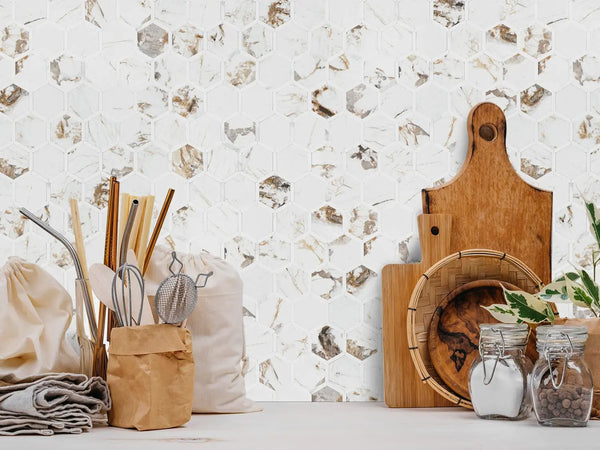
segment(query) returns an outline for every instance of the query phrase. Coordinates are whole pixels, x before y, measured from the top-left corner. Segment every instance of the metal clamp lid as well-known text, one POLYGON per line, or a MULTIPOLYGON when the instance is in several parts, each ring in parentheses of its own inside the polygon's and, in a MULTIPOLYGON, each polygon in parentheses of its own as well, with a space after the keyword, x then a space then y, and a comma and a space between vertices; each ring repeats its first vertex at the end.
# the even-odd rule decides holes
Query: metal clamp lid
POLYGON ((564 381, 565 377, 567 364, 570 359, 573 355, 574 351, 573 343, 570 336, 566 333, 561 331, 559 334, 568 341, 569 345, 568 351, 564 355, 564 360, 562 366, 562 372, 560 382, 558 382, 558 372, 556 375, 557 378, 555 380, 555 374, 551 364, 551 355, 562 355, 558 352, 552 352, 548 346, 545 346, 544 351, 544 356, 547 362, 550 374, 551 381, 554 389, 559 389, 562 385, 564 381))
POLYGON ((485 363, 484 349, 484 345, 482 345, 482 336, 480 333, 480 338, 479 351, 482 362, 484 376, 483 380, 483 384, 487 386, 490 384, 494 376, 500 358, 504 357, 506 344, 504 337, 503 331, 498 328, 490 327, 489 330, 495 333, 499 333, 501 339, 501 343, 495 342, 492 344, 495 349, 500 351, 496 351, 496 356, 492 370, 492 371, 488 381, 487 376, 487 371, 485 363))

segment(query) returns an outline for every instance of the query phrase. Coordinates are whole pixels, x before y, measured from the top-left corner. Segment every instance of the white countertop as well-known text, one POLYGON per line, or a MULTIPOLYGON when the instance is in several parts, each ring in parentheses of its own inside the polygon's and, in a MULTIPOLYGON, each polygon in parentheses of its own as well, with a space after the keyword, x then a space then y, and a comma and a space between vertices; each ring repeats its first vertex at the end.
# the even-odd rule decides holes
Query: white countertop
POLYGON ((529 449, 574 448, 591 449, 600 447, 600 421, 591 421, 587 428, 549 428, 538 426, 534 418, 519 422, 478 420, 472 412, 457 408, 431 409, 388 409, 383 403, 297 403, 262 403, 264 412, 241 415, 195 415, 184 428, 144 432, 107 427, 100 427, 81 435, 58 435, 51 437, 0 437, 0 448, 9 450, 26 449, 128 449, 160 450, 179 449, 252 450, 256 449, 305 450, 330 450, 439 449, 529 449))

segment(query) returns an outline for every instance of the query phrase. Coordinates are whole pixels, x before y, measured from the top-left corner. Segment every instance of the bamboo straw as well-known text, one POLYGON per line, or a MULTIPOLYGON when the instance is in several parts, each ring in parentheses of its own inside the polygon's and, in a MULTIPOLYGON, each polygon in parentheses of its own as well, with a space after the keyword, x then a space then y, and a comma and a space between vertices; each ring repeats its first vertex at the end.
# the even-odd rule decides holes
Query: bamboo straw
POLYGON ((145 275, 149 265, 150 260, 156 244, 158 240, 160 232, 164 223, 171 202, 175 192, 173 189, 169 189, 154 228, 147 248, 143 266, 142 273, 145 275))
MULTIPOLYGON (((106 379, 106 370, 107 360, 106 349, 104 343, 104 332, 106 323, 107 309, 103 303, 100 303, 98 321, 98 338, 95 344, 94 353, 94 364, 93 373, 96 375, 106 379)), ((115 204, 115 196, 118 200, 118 194, 119 186, 115 177, 111 177, 110 182, 105 241, 104 260, 105 265, 110 266, 111 261, 112 243, 112 229, 114 225, 114 216, 116 215, 115 204)), ((109 316, 109 323, 111 319, 109 316)))
MULTIPOLYGON (((143 264, 142 273, 144 276, 147 271, 154 248, 157 242, 163 225, 165 220, 173 197, 175 192, 173 189, 169 189, 163 204, 146 250, 143 264)), ((155 308, 154 302, 150 301, 150 297, 148 297, 149 301, 149 306, 153 316, 155 323, 158 323, 158 315, 155 308)))
MULTIPOLYGON (((91 286, 89 282, 89 275, 86 254, 81 224, 81 219, 77 199, 71 197, 70 202, 71 218, 75 241, 75 247, 81 263, 84 279, 87 280, 86 285, 90 301, 93 298, 91 286)), ((95 313, 93 301, 90 302, 91 310, 91 316, 95 317, 96 313, 95 313)), ((91 328, 97 327, 97 324, 92 324, 88 315, 88 321, 91 328)))
POLYGON ((149 236, 155 198, 154 196, 147 196, 145 199, 142 222, 140 227, 140 231, 137 242, 136 241, 135 251, 138 261, 138 266, 142 266, 145 259, 149 236))
MULTIPOLYGON (((114 190, 113 201, 112 210, 113 210, 111 227, 110 244, 109 267, 114 271, 116 271, 118 267, 119 249, 118 245, 119 237, 119 208, 120 188, 120 184, 114 176, 114 190)), ((107 340, 110 341, 111 332, 113 327, 116 325, 116 319, 112 310, 108 312, 109 319, 107 325, 107 340)))

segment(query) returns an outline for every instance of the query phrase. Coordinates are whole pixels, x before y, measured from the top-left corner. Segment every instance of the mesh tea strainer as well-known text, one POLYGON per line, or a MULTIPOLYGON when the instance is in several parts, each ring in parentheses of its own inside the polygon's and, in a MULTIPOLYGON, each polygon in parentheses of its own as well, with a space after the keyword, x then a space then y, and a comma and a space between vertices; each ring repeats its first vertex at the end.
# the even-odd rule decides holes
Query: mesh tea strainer
POLYGON ((195 308, 197 301, 197 289, 205 287, 209 278, 213 275, 213 271, 206 274, 199 274, 195 280, 186 274, 182 274, 183 264, 177 257, 176 252, 172 252, 172 260, 169 269, 171 275, 160 284, 157 290, 155 298, 155 305, 156 311, 161 320, 169 324, 182 324, 189 316, 195 308), (176 274, 174 270, 175 263, 179 263, 179 268, 176 274))

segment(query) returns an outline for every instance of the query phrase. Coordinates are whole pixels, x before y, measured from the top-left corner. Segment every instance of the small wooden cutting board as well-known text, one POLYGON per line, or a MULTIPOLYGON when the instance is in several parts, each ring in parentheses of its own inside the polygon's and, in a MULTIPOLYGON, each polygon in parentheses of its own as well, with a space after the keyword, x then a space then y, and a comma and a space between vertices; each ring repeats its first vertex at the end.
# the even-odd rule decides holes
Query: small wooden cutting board
POLYGON ((434 263, 451 253, 472 248, 485 248, 505 252, 523 261, 547 284, 551 279, 552 193, 528 185, 513 169, 506 152, 506 119, 501 109, 493 103, 482 103, 473 108, 468 119, 469 146, 465 162, 460 171, 451 181, 439 187, 424 189, 422 195, 424 217, 431 219, 420 219, 419 228, 423 257, 422 263, 411 265, 392 264, 385 267, 382 272, 383 336, 384 362, 384 388, 386 404, 391 407, 423 407, 446 406, 450 403, 434 393, 432 389, 419 381, 409 353, 406 332, 407 309, 412 291, 420 275, 434 263), (439 227, 439 235, 433 236, 429 228, 421 221, 439 220, 445 216, 447 224, 439 227))
MULTIPOLYGON (((391 407, 444 406, 455 406, 423 383, 414 367, 409 349, 406 324, 408 312, 408 303, 415 285, 424 272, 434 263, 450 254, 451 215, 433 215, 419 215, 418 221, 422 258, 421 262, 414 264, 391 264, 384 267, 382 273, 383 325, 384 375, 385 403, 391 407)), ((432 305, 432 314, 437 306, 432 305)))

